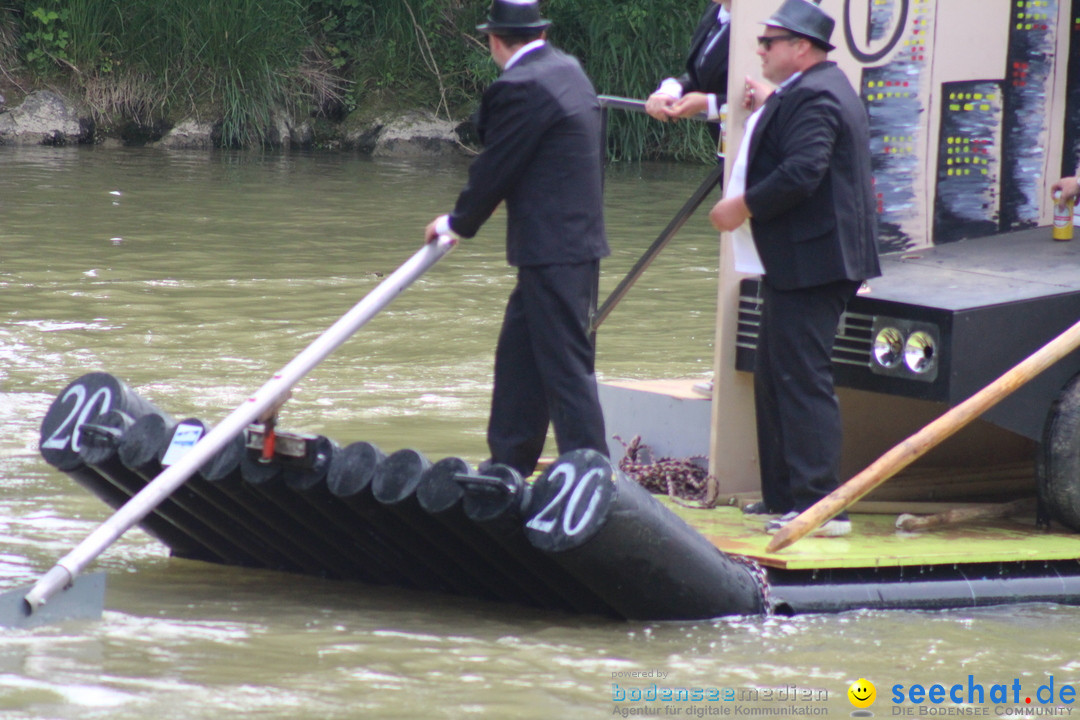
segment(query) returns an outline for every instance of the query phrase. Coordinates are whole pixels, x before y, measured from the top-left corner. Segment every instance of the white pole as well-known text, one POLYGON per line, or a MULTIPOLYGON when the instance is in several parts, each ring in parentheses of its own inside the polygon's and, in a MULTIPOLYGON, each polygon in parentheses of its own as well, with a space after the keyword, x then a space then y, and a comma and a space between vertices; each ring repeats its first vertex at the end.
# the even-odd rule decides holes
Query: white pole
POLYGON ((425 245, 268 381, 253 395, 202 438, 177 462, 164 470, 88 536, 43 576, 24 598, 32 613, 57 592, 65 587, 96 558, 125 532, 146 516, 228 443, 264 412, 285 396, 294 385, 394 299, 397 295, 449 252, 456 244, 456 240, 442 235, 438 240, 425 245))

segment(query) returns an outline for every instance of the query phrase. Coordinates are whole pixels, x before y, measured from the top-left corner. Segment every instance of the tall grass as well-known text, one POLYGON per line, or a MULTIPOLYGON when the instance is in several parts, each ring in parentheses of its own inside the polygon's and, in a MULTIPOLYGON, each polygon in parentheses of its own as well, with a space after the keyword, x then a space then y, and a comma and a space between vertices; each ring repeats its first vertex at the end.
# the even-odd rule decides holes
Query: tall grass
MULTIPOLYGON (((196 114, 209 119, 223 118, 222 141, 231 147, 264 143, 271 115, 276 110, 294 113, 338 105, 337 116, 364 106, 425 107, 451 118, 466 117, 475 107, 482 90, 498 73, 488 53, 485 37, 474 28, 488 13, 489 0, 0 0, 0 9, 9 4, 23 37, 23 57, 36 50, 38 72, 64 72, 85 90, 88 99, 102 110, 145 120, 151 116, 196 114)), ((579 57, 599 92, 640 98, 652 91, 661 78, 678 72, 703 0, 541 0, 542 12, 554 22, 550 40, 579 57)), ((712 144, 700 123, 661 124, 641 115, 611 114, 609 154, 616 159, 667 157, 710 159, 712 144)), ((0 56, 14 44, 12 24, 5 26, 0 13, 0 56)))
POLYGON ((229 146, 251 146, 263 143, 274 110, 292 111, 304 48, 308 41, 304 21, 305 6, 297 0, 127 0, 125 18, 128 25, 126 54, 137 69, 155 80, 168 107, 188 106, 208 112, 219 111, 223 119, 222 143, 229 146))
POLYGON ((81 73, 111 72, 113 62, 119 49, 115 33, 120 24, 120 9, 116 4, 99 0, 66 0, 59 4, 66 13, 65 22, 70 34, 70 42, 67 48, 68 59, 81 73))
POLYGON ((350 101, 353 106, 362 105, 374 97, 385 98, 390 95, 399 103, 429 106, 441 114, 458 115, 474 104, 483 87, 495 77, 496 70, 488 57, 486 43, 474 29, 486 14, 488 2, 472 0, 314 0, 309 7, 317 39, 347 77, 354 83, 350 101))
MULTIPOLYGON (((666 0, 550 0, 545 7, 547 16, 553 21, 551 36, 555 42, 579 57, 600 93, 638 98, 647 97, 664 77, 681 74, 686 50, 705 2, 674 2, 666 0)), ((702 123, 660 123, 644 115, 612 111, 609 120, 609 155, 614 159, 634 160, 661 156, 712 161, 715 146, 702 123)))
MULTIPOLYGON (((423 104, 461 116, 473 108, 480 92, 497 74, 482 34, 474 26, 485 17, 489 4, 486 0, 318 0, 310 4, 324 43, 354 83, 353 104, 362 105, 370 96, 392 94, 401 101, 423 104)), ((600 93, 645 98, 663 77, 680 73, 684 55, 704 2, 677 0, 547 0, 541 4, 544 15, 553 21, 550 40, 578 57, 600 93)), ((611 113, 609 154, 615 159, 636 159, 662 156, 711 160, 714 148, 703 125, 694 123, 662 124, 641 115, 611 113)))
POLYGON ((0 69, 6 73, 15 65, 17 56, 17 36, 16 31, 17 19, 14 9, 0 1, 0 69))

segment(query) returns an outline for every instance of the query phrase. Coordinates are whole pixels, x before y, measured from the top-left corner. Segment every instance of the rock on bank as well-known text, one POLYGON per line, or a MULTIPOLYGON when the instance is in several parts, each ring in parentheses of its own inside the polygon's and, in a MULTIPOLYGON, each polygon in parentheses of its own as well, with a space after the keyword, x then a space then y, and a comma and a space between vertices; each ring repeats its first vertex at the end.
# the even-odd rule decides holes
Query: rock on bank
MULTIPOLYGON (((112 144, 134 146, 155 146, 173 149, 209 149, 221 146, 221 121, 212 122, 187 118, 173 124, 160 124, 152 128, 137 128, 128 122, 119 133, 101 131, 89 111, 52 90, 40 90, 31 93, 19 104, 9 108, 0 106, 0 145, 39 145, 112 144)), ((320 147, 354 151, 387 157, 412 157, 466 153, 470 151, 462 139, 469 129, 468 125, 442 120, 425 111, 407 111, 396 114, 386 114, 366 122, 324 126, 316 133, 310 121, 297 122, 282 113, 273 113, 270 124, 265 133, 265 145, 270 148, 297 149, 320 147)))

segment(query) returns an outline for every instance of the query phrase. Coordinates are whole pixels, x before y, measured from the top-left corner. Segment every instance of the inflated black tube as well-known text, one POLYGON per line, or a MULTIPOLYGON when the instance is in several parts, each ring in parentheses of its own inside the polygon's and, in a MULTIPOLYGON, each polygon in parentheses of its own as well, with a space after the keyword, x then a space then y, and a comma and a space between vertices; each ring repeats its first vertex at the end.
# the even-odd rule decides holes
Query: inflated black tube
MULTIPOLYGON (((180 521, 187 523, 185 513, 212 530, 205 538, 195 536, 200 542, 213 541, 212 547, 225 563, 273 569, 292 569, 281 556, 257 537, 253 537, 239 526, 242 518, 219 504, 217 494, 199 476, 193 476, 153 511, 152 516, 163 508, 168 512, 180 512, 180 521)), ((164 439, 169 434, 162 432, 165 420, 156 416, 143 416, 150 419, 142 422, 138 432, 133 432, 134 425, 116 439, 116 445, 108 459, 111 469, 99 468, 108 476, 121 480, 124 475, 131 477, 125 482, 142 487, 162 470, 158 457, 163 453, 164 439), (129 467, 122 462, 120 448, 126 448, 128 457, 140 460, 129 467), (147 425, 158 429, 148 431, 147 425), (148 443, 147 447, 139 447, 143 443, 148 443)), ((100 419, 86 429, 102 423, 100 419)), ((87 458, 88 463, 98 465, 94 460, 87 458)))
POLYGON ((394 453, 378 466, 372 480, 372 492, 376 500, 403 523, 412 535, 423 540, 427 545, 424 555, 446 570, 442 576, 458 593, 503 601, 520 603, 526 601, 516 589, 502 581, 497 570, 476 554, 465 544, 422 510, 414 493, 431 464, 420 452, 412 449, 403 449, 394 453))
POLYGON ((482 472, 489 480, 480 482, 475 478, 455 478, 454 481, 463 491, 462 508, 468 520, 487 534, 492 541, 527 567, 543 586, 556 593, 578 613, 619 617, 618 613, 593 591, 568 573, 547 555, 533 547, 525 537, 522 527, 529 505, 531 492, 519 473, 505 465, 493 464, 482 472), (496 492, 496 487, 504 489, 501 493, 496 492))
POLYGON ((455 479, 464 489, 463 508, 466 515, 472 522, 490 524, 501 522, 516 523, 521 509, 530 507, 531 488, 517 471, 508 466, 496 463, 485 469, 481 476, 473 478, 459 476, 455 479))
POLYGON ((54 400, 42 421, 40 447, 42 455, 49 464, 65 472, 85 465, 79 455, 81 445, 81 425, 95 417, 111 410, 118 410, 134 420, 146 414, 165 415, 153 405, 140 396, 124 383, 110 374, 99 372, 86 374, 71 382, 54 400))
POLYGON ((422 510, 456 536, 476 554, 499 571, 503 581, 513 586, 528 603, 545 609, 569 611, 575 609, 559 593, 551 589, 534 573, 466 516, 462 503, 464 493, 455 476, 474 476, 474 471, 466 461, 456 457, 446 457, 433 464, 424 474, 416 490, 416 497, 422 510))
MULTIPOLYGON (((259 567, 267 566, 258 556, 258 548, 254 548, 241 537, 239 543, 222 531, 223 518, 215 509, 193 493, 189 486, 181 486, 152 510, 148 517, 161 517, 204 547, 213 557, 207 557, 202 554, 192 556, 184 552, 183 548, 170 547, 175 555, 215 561, 226 564, 259 567)), ((84 425, 84 435, 87 441, 80 452, 85 461, 124 492, 134 495, 146 486, 148 481, 121 463, 117 449, 124 431, 133 424, 130 418, 118 411, 113 410, 84 425)))
POLYGON ((430 515, 439 516, 450 511, 459 510, 464 493, 459 484, 453 478, 460 474, 471 475, 475 471, 465 460, 455 457, 447 457, 436 462, 424 474, 416 490, 416 497, 422 509, 430 515))
POLYGON ((860 609, 940 609, 978 607, 1025 602, 1047 602, 1075 604, 1080 592, 1080 568, 1074 560, 1061 563, 1038 563, 1029 568, 1010 563, 1006 571, 999 565, 930 566, 917 569, 909 568, 859 569, 826 571, 813 577, 805 572, 769 570, 771 606, 776 614, 829 613, 860 609))
POLYGON ((363 546, 368 547, 375 556, 368 559, 382 568, 392 568, 391 575, 395 584, 407 587, 428 588, 427 574, 415 567, 416 561, 391 538, 356 512, 341 498, 332 493, 328 486, 327 477, 336 457, 345 451, 328 439, 320 436, 316 440, 317 454, 321 459, 306 469, 283 467, 282 475, 285 486, 298 495, 324 518, 363 546))
POLYGON ((281 510, 291 517, 309 539, 317 540, 326 548, 319 558, 334 566, 334 572, 340 577, 376 584, 396 584, 399 577, 397 573, 382 566, 379 556, 380 545, 371 541, 343 531, 325 518, 301 496, 294 493, 284 483, 281 465, 275 460, 265 462, 248 452, 241 461, 241 473, 245 483, 271 501, 281 510))
MULTIPOLYGON (((130 497, 85 463, 79 454, 82 447, 81 426, 98 414, 116 409, 133 418, 159 411, 120 380, 106 373, 96 372, 83 375, 70 383, 53 401, 42 422, 40 436, 40 451, 46 461, 72 478, 75 482, 101 499, 114 509, 121 507, 130 497)), ((167 527, 155 527, 154 519, 150 519, 141 526, 156 538, 169 545, 166 538, 171 538, 182 545, 180 536, 167 527)))
MULTIPOLYGON (((104 484, 90 489, 114 509, 120 507, 143 487, 146 483, 120 463, 117 447, 134 422, 124 411, 112 409, 81 425, 79 456, 88 468, 94 471, 104 484)), ((184 527, 183 520, 178 524, 175 517, 169 517, 160 506, 145 516, 139 523, 140 527, 167 546, 174 555, 185 558, 221 562, 223 557, 199 539, 191 527, 184 527)), ((152 414, 143 417, 157 417, 152 414)))
POLYGON ((281 470, 284 483, 292 490, 303 493, 316 487, 324 484, 334 453, 340 449, 334 441, 327 437, 318 434, 314 439, 314 456, 309 464, 301 466, 294 466, 283 464, 281 470))
POLYGON ((121 461, 125 466, 146 478, 155 477, 161 470, 160 455, 168 444, 176 423, 159 415, 145 415, 136 419, 134 423, 125 433, 118 447, 118 454, 121 461))
POLYGON ((230 507, 237 518, 242 518, 242 524, 287 559, 291 567, 305 574, 328 577, 338 577, 334 568, 325 562, 326 557, 336 557, 336 550, 320 542, 318 538, 310 538, 305 528, 271 501, 243 480, 241 466, 246 451, 244 437, 238 436, 210 459, 199 471, 199 476, 206 481, 206 486, 215 493, 224 507, 230 507))
POLYGON ((623 616, 631 619, 688 620, 738 614, 761 614, 766 610, 762 583, 748 566, 725 555, 637 484, 627 479, 603 454, 585 448, 561 455, 535 482, 532 514, 524 526, 529 541, 602 597, 623 616))
MULTIPOLYGON (((196 474, 189 478, 185 485, 197 489, 207 498, 213 498, 220 502, 222 495, 234 500, 246 496, 257 500, 243 506, 249 513, 237 513, 233 517, 242 518, 256 517, 265 525, 287 533, 292 529, 287 523, 287 517, 269 502, 248 491, 240 476, 240 456, 237 456, 237 463, 234 467, 233 484, 230 488, 224 480, 213 484, 201 474, 196 474)), ((152 458, 148 458, 146 451, 129 451, 132 461, 145 461, 138 471, 155 478, 161 471, 161 460, 165 458, 169 448, 174 446, 177 432, 183 432, 187 443, 192 443, 206 432, 206 424, 197 418, 188 418, 162 431, 156 423, 148 422, 147 433, 148 439, 157 438, 157 445, 154 449, 152 458)), ((330 570, 321 562, 314 559, 316 552, 300 540, 289 540, 285 547, 295 549, 291 552, 283 552, 289 563, 286 569, 298 568, 311 574, 330 575, 330 570)), ((282 553, 281 545, 275 544, 278 549, 282 553)))
POLYGON ((374 529, 408 559, 402 565, 402 571, 408 573, 413 586, 420 589, 452 593, 451 587, 441 577, 446 568, 441 568, 425 554, 426 546, 392 513, 385 510, 374 498, 371 492, 371 483, 377 467, 386 459, 386 455, 374 444, 362 441, 349 444, 334 454, 327 476, 326 483, 329 492, 355 514, 357 523, 365 523, 374 529))
MULTIPOLYGON (((96 372, 86 374, 71 382, 52 403, 42 422, 40 448, 45 460, 70 476, 79 484, 96 495, 114 509, 121 507, 134 493, 119 486, 98 470, 87 465, 80 452, 83 448, 83 426, 95 418, 113 411, 128 419, 149 415, 166 417, 164 413, 117 378, 107 373, 96 372)), ((142 528, 168 546, 179 556, 202 559, 216 559, 202 544, 161 518, 160 514, 151 513, 139 523, 142 528)))
MULTIPOLYGON (((156 416, 142 416, 126 433, 119 447, 119 457, 125 465, 147 481, 151 480, 164 470, 161 462, 172 442, 178 423, 156 416)), ((212 523, 227 537, 240 537, 249 526, 248 519, 249 515, 244 508, 230 502, 229 498, 199 474, 191 476, 173 495, 184 499, 194 496, 200 499, 199 507, 209 507, 217 510, 212 523)), ((265 567, 290 571, 294 571, 301 567, 291 556, 267 541, 265 536, 253 532, 249 544, 254 544, 259 550, 254 555, 261 558, 265 567)), ((200 435, 205 431, 205 425, 196 418, 189 418, 180 423, 189 428, 196 428, 200 435)))

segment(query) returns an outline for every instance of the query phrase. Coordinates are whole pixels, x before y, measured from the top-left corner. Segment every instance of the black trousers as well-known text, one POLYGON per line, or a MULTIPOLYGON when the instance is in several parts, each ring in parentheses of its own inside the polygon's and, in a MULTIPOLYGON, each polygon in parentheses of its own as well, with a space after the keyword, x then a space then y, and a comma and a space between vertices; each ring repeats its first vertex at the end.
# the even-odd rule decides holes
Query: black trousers
POLYGON ((841 281, 811 288, 788 291, 775 290, 763 279, 763 307, 756 354, 754 382, 758 444, 763 500, 774 512, 803 511, 837 487, 841 450, 842 430, 839 406, 834 389, 831 360, 836 329, 846 305, 854 296, 861 283, 854 281, 841 281))
POLYGON ((496 350, 493 394, 487 441, 494 461, 513 467, 526 476, 532 473, 543 449, 549 423, 553 424, 559 454, 587 447, 608 455, 605 432, 594 372, 595 351, 589 331, 589 319, 596 306, 599 274, 599 260, 586 263, 519 267, 517 284, 509 298, 496 350))

